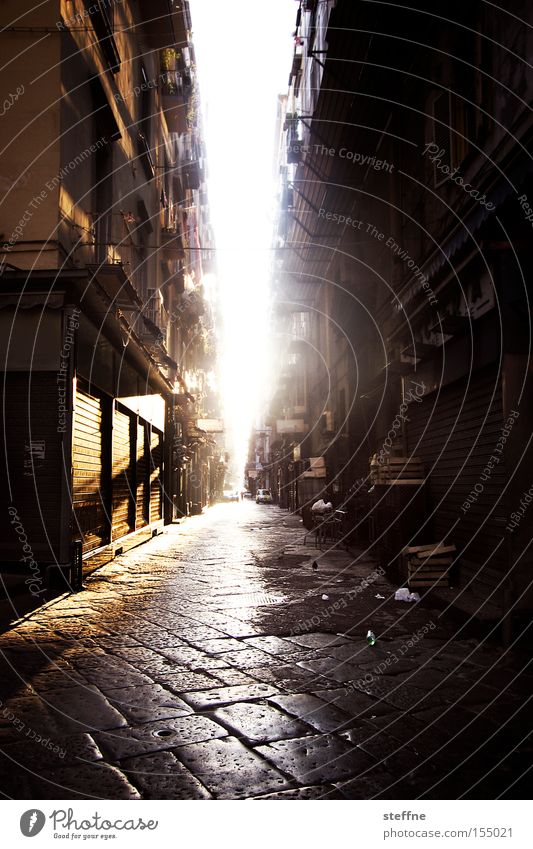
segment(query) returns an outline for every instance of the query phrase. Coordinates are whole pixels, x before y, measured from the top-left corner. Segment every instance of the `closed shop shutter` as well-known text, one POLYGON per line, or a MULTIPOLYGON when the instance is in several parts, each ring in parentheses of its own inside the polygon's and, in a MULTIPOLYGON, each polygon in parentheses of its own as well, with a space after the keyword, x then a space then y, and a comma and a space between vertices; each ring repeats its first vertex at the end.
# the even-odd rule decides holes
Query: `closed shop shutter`
POLYGON ((465 378, 423 398, 422 403, 410 403, 407 414, 409 419, 407 427, 409 453, 422 458, 429 479, 430 505, 435 511, 432 522, 434 540, 446 538, 464 552, 464 560, 483 568, 485 574, 506 568, 506 546, 501 544, 502 530, 494 520, 494 516, 505 512, 500 505, 487 521, 487 516, 499 499, 506 480, 503 454, 487 480, 482 481, 481 477, 501 435, 503 424, 501 381, 494 366, 472 374, 469 385, 465 378), (466 512, 462 510, 463 504, 481 483, 483 488, 466 512))
POLYGON ((154 522, 162 518, 162 489, 161 485, 162 477, 162 434, 153 427, 151 432, 150 453, 150 521, 154 522))
POLYGON ((73 472, 72 499, 74 514, 74 537, 82 539, 84 553, 107 543, 107 522, 105 508, 105 495, 103 487, 103 404, 102 399, 89 394, 78 388, 76 394, 73 434, 73 472))
POLYGON ((136 528, 140 528, 144 526, 148 523, 148 469, 147 456, 148 446, 146 430, 146 425, 138 422, 137 429, 136 455, 137 459, 136 468, 136 528))
POLYGON ((114 540, 127 534, 134 530, 135 511, 134 502, 134 458, 132 454, 134 430, 135 425, 131 416, 115 408, 113 425, 112 470, 113 489, 112 506, 112 534, 114 540))
POLYGON ((1 376, 4 393, 4 414, 0 437, 0 475, 2 482, 0 489, 0 529, 2 541, 0 560, 18 563, 24 554, 21 543, 13 528, 8 508, 13 507, 20 518, 34 557, 41 562, 52 562, 59 558, 61 503, 61 484, 64 466, 62 451, 62 434, 58 432, 57 373, 41 372, 4 372, 1 376))

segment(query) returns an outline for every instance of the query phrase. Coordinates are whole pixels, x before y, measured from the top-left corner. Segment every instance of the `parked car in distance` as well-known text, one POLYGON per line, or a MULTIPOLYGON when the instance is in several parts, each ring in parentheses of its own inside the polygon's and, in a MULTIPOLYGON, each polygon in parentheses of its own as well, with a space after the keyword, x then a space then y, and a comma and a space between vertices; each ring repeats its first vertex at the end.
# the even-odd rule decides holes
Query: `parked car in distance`
POLYGON ((234 490, 226 490, 223 494, 223 500, 227 502, 235 501, 239 501, 239 492, 234 490))
POLYGON ((256 495, 256 503, 268 504, 272 503, 272 496, 270 490, 266 489, 258 489, 256 495))
POLYGON ((252 497, 252 493, 248 490, 244 490, 242 493, 242 497, 247 499, 251 499, 252 497))

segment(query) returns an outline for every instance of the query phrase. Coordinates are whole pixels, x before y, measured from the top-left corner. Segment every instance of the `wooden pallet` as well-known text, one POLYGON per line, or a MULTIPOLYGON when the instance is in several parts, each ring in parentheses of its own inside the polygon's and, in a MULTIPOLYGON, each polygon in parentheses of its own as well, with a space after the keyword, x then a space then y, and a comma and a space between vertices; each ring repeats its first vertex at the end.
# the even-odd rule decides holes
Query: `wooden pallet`
POLYGON ((449 573, 454 561, 455 545, 445 545, 441 543, 432 543, 432 544, 408 547, 402 553, 406 567, 409 589, 423 588, 449 587, 449 573))

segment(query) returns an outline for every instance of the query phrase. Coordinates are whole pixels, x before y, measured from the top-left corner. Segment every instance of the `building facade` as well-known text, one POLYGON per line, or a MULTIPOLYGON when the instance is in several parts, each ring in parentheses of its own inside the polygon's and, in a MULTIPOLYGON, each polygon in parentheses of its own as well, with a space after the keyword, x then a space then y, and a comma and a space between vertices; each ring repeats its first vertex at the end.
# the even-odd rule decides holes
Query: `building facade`
POLYGON ((2 5, 2 54, 7 62, 4 82, 18 97, 3 117, 5 143, 0 160, 2 199, 0 206, 1 259, 0 308, 4 408, 2 514, 4 544, 0 555, 6 567, 21 564, 20 540, 10 524, 8 509, 16 510, 35 564, 44 572, 55 566, 68 580, 74 552, 93 563, 158 532, 164 523, 210 502, 214 484, 209 483, 211 463, 217 467, 221 453, 197 427, 197 419, 217 411, 204 386, 206 373, 215 368, 212 309, 205 298, 204 274, 212 260, 213 239, 209 223, 205 159, 189 4, 59 0, 40 5, 7 2, 2 5))
POLYGON ((316 497, 325 497, 348 512, 349 539, 374 546, 385 566, 397 568, 404 546, 444 541, 457 547, 457 581, 494 598, 512 598, 516 607, 531 606, 529 535, 520 506, 530 487, 532 411, 530 340, 531 115, 528 105, 532 92, 524 61, 531 49, 530 31, 519 22, 529 19, 526 3, 516 1, 504 11, 480 3, 412 4, 409 10, 380 5, 334 1, 299 3, 288 95, 280 99, 279 211, 273 274, 278 331, 294 340, 280 356, 280 382, 272 409, 280 504, 304 511, 316 497), (391 468, 398 470, 403 485, 390 485, 391 468), (309 483, 309 473, 319 467, 326 475, 309 483))

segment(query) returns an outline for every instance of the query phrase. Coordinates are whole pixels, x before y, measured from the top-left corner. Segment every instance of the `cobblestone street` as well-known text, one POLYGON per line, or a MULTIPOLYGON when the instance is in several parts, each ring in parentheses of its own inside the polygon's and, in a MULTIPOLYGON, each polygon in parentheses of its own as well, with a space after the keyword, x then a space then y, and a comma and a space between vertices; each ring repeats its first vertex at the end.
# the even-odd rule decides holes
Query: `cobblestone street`
POLYGON ((528 719, 533 681, 524 655, 481 641, 425 600, 418 604, 394 602, 394 588, 368 556, 338 549, 325 554, 305 545, 301 521, 276 508, 248 502, 216 506, 201 516, 167 527, 164 534, 120 557, 87 578, 86 590, 40 609, 0 638, 2 657, 0 728, 1 749, 0 788, 7 798, 190 799, 264 798, 269 799, 470 798, 525 798, 532 751, 528 719), (370 628, 378 639, 372 647, 365 639, 370 628))

